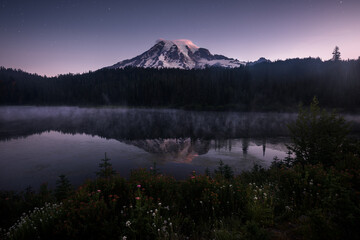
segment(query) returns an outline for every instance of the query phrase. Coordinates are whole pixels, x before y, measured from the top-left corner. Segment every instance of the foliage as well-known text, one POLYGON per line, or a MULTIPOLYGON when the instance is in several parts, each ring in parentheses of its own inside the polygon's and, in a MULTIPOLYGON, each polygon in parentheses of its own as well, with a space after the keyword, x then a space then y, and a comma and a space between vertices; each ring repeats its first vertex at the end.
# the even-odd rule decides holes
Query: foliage
POLYGON ((339 48, 337 45, 334 49, 333 54, 332 52, 333 56, 332 59, 333 61, 337 61, 341 60, 340 56, 341 56, 339 49, 339 48))
POLYGON ((98 177, 108 178, 114 175, 115 173, 115 172, 112 167, 112 165, 109 161, 112 159, 107 158, 107 154, 105 152, 105 156, 104 159, 101 159, 101 163, 99 165, 100 171, 96 173, 98 177))
POLYGON ((56 199, 60 201, 66 198, 71 194, 73 189, 72 186, 66 176, 62 174, 62 175, 59 176, 59 178, 56 183, 55 195, 56 199))
POLYGON ((360 235, 358 228, 360 221, 360 168, 357 162, 343 162, 344 169, 326 168, 321 163, 313 165, 309 164, 302 165, 298 164, 288 167, 284 165, 274 165, 269 169, 256 167, 251 171, 229 179, 219 175, 215 178, 193 174, 186 180, 177 182, 174 178, 153 173, 144 169, 132 171, 130 178, 126 180, 116 174, 109 178, 99 178, 85 183, 59 204, 48 204, 29 212, 24 213, 14 225, 3 232, 5 239, 30 239, 38 237, 52 239, 117 239, 125 237, 129 239, 183 239, 187 238, 198 239, 261 239, 272 238, 293 239, 358 239, 360 235))
POLYGON ((205 110, 239 110, 246 111, 293 110, 300 102, 307 104, 311 102, 313 96, 318 96, 323 106, 353 110, 359 109, 360 103, 360 84, 358 80, 360 76, 359 61, 328 61, 324 62, 319 59, 308 58, 304 59, 292 59, 231 69, 219 68, 195 69, 191 70, 171 69, 145 69, 141 68, 107 69, 81 74, 71 74, 48 78, 11 69, 0 68, 0 105, 99 105, 165 107, 205 110))
POLYGON ((230 166, 228 164, 224 164, 222 160, 220 160, 218 168, 214 170, 214 174, 217 176, 224 177, 226 179, 230 179, 234 177, 234 173, 230 166))
POLYGON ((343 117, 338 116, 335 112, 329 113, 325 110, 320 109, 318 99, 314 98, 309 109, 300 108, 297 120, 288 126, 289 128, 293 144, 288 146, 289 150, 295 154, 296 156, 292 163, 299 163, 303 165, 308 163, 313 164, 321 163, 328 167, 328 166, 332 166, 338 161, 344 157, 344 149, 346 149, 348 144, 347 137, 349 130, 349 126, 345 121, 343 117))

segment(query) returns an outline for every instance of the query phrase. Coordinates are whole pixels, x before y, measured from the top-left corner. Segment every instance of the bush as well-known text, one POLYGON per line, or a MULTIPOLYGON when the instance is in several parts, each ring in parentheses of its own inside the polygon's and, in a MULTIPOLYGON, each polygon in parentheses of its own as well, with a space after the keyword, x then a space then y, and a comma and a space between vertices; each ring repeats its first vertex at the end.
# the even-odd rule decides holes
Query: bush
POLYGON ((299 163, 303 165, 308 164, 316 164, 321 163, 328 167, 333 165, 344 157, 346 153, 344 150, 348 148, 347 136, 349 132, 349 126, 342 117, 338 116, 335 112, 329 113, 325 110, 320 109, 318 100, 314 98, 309 110, 300 107, 297 120, 293 123, 288 125, 293 144, 288 146, 289 150, 293 152, 296 156, 292 163, 299 163))

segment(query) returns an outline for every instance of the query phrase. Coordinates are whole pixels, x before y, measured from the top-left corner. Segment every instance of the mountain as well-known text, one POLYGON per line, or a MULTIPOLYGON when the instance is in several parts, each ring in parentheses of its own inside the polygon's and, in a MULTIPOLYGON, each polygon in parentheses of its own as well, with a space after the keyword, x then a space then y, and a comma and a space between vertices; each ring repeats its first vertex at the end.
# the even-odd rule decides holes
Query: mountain
POLYGON ((240 62, 239 60, 226 57, 222 55, 211 54, 208 49, 198 47, 189 40, 184 39, 174 40, 169 40, 159 39, 154 46, 147 51, 131 59, 125 60, 108 67, 109 68, 123 68, 128 66, 150 68, 174 68, 185 69, 204 68, 208 66, 215 66, 229 68, 235 68, 247 64, 244 62, 240 62))
POLYGON ((247 63, 247 65, 252 65, 250 66, 263 63, 270 63, 271 61, 270 60, 263 57, 261 57, 256 61, 247 63))

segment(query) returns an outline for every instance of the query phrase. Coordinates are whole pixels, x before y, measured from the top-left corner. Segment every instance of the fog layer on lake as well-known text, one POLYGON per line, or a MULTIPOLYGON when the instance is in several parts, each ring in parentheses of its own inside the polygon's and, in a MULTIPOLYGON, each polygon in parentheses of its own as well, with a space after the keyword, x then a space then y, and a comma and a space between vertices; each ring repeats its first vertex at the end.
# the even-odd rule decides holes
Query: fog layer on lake
MULTIPOLYGON (((150 169, 155 162, 161 173, 172 175, 178 179, 185 179, 193 170, 202 175, 207 167, 212 171, 218 166, 220 160, 232 167, 236 173, 251 169, 255 163, 268 168, 274 157, 285 158, 287 150, 286 144, 290 144, 288 136, 287 124, 296 119, 296 114, 278 113, 205 112, 159 109, 90 108, 69 107, 0 107, 0 190, 22 190, 30 185, 36 188, 43 182, 47 182, 53 188, 59 174, 66 174, 73 184, 80 184, 87 178, 94 178, 101 158, 107 153, 115 170, 125 177, 129 176, 131 169, 144 168, 150 169)), ((353 126, 353 131, 359 131, 359 116, 347 115, 353 126)))

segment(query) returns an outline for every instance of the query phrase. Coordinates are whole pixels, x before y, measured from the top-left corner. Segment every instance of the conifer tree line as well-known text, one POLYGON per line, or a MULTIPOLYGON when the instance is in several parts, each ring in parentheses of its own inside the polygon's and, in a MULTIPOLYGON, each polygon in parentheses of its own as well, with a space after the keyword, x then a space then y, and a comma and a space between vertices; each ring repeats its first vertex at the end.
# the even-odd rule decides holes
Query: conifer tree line
POLYGON ((298 103, 309 104, 314 96, 318 98, 322 106, 352 110, 360 107, 360 59, 345 61, 340 60, 323 62, 320 58, 307 58, 263 63, 231 69, 221 68, 212 68, 188 70, 172 69, 146 69, 142 68, 104 69, 77 75, 71 74, 48 77, 31 74, 19 70, 0 68, 0 105, 79 105, 83 106, 106 105, 141 107, 163 107, 220 110, 235 110, 256 111, 297 109, 298 103))

